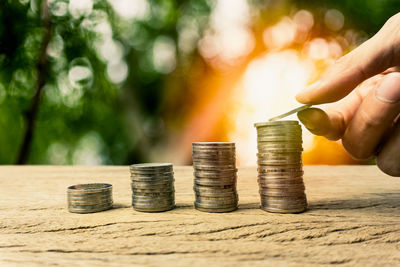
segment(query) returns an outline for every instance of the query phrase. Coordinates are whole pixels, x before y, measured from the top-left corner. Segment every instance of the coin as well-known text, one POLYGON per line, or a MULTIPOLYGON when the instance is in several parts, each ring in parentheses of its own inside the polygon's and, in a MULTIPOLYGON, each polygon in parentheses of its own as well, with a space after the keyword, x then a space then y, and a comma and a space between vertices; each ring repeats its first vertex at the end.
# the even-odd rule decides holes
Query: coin
POLYGON ((169 170, 173 168, 173 165, 170 163, 139 163, 141 164, 136 164, 130 165, 131 170, 132 169, 147 170, 169 170))
POLYGON ((170 163, 146 163, 142 164, 135 164, 130 166, 131 176, 132 200, 132 206, 135 210, 143 212, 158 212, 170 210, 175 207, 175 198, 173 165, 170 163))
POLYGON ((274 213, 299 213, 303 212, 307 210, 307 206, 302 206, 297 208, 289 209, 285 209, 275 208, 267 206, 261 206, 261 210, 262 209, 269 212, 274 213))
POLYGON ((205 147, 203 146, 210 147, 235 147, 235 143, 231 142, 193 142, 192 145, 194 147, 205 147))
POLYGON ((236 185, 236 179, 211 179, 197 178, 195 180, 194 179, 195 185, 212 186, 217 186, 232 185, 236 185))
POLYGON ((112 208, 113 203, 112 198, 112 185, 108 184, 100 183, 94 183, 92 184, 80 184, 71 186, 67 188, 67 196, 68 210, 73 213, 91 213, 106 210, 112 208))
POLYGON ((216 186, 210 186, 194 185, 193 189, 199 191, 208 191, 221 192, 236 191, 236 189, 235 185, 234 185, 230 184, 232 185, 216 186))
POLYGON ((203 206, 195 204, 195 208, 200 211, 204 212, 213 213, 222 213, 229 212, 233 211, 237 209, 237 205, 236 207, 220 208, 204 208, 203 206))
POLYGON ((160 206, 156 207, 150 206, 134 206, 133 204, 133 209, 140 212, 163 212, 171 210, 175 208, 175 205, 160 206))
POLYGON ((227 212, 236 209, 238 200, 236 188, 237 173, 235 151, 235 143, 225 142, 206 142, 202 143, 193 143, 193 150, 192 154, 194 173, 194 188, 196 200, 195 205, 196 209, 207 212, 227 212))
POLYGON ((293 114, 309 108, 313 105, 310 104, 307 104, 303 105, 290 111, 275 117, 269 119, 269 122, 274 122, 291 115, 293 114))
POLYGON ((223 198, 228 197, 226 198, 233 197, 238 197, 237 193, 236 191, 224 192, 206 191, 199 191, 195 190, 195 195, 201 197, 210 197, 223 198))
POLYGON ((301 155, 303 150, 302 145, 302 134, 301 127, 297 121, 271 121, 255 124, 257 131, 257 145, 258 151, 257 155, 258 171, 258 180, 261 203, 261 208, 267 211, 285 213, 297 213, 305 210, 307 206, 305 194, 305 187, 303 181, 302 159, 301 155))
POLYGON ((208 209, 214 209, 212 210, 219 209, 225 209, 230 210, 228 211, 235 210, 237 208, 237 204, 236 203, 230 204, 214 204, 204 203, 200 203, 196 201, 195 200, 194 204, 196 208, 201 207, 199 208, 208 209))

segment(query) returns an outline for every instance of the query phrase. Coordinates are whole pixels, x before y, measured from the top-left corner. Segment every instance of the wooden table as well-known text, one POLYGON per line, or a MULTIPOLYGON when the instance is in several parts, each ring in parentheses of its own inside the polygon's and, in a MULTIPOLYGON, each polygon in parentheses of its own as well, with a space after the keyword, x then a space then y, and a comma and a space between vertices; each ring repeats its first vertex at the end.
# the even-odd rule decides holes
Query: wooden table
POLYGON ((41 265, 118 266, 124 265, 171 266, 296 266, 330 264, 355 265, 363 266, 400 265, 400 179, 384 175, 374 166, 306 166, 304 177, 310 210, 301 214, 271 214, 258 209, 259 201, 256 168, 240 168, 238 182, 240 205, 238 211, 221 214, 202 213, 193 209, 192 167, 175 167, 177 209, 163 213, 142 213, 134 211, 130 206, 131 193, 128 166, 116 167, 105 166, 93 167, 73 166, 69 167, 31 166, 24 167, 2 166, 0 172, 0 265, 11 266, 41 265), (115 208, 109 211, 92 214, 71 214, 66 209, 66 189, 69 185, 89 182, 108 182, 113 184, 115 208))

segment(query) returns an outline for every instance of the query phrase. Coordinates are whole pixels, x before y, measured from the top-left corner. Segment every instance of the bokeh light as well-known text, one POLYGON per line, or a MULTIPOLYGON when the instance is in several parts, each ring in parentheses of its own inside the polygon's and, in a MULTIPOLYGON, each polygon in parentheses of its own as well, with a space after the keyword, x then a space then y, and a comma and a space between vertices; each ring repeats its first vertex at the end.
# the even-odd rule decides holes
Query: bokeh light
MULTIPOLYGON (((297 92, 318 79, 329 66, 377 32, 384 22, 400 8, 398 1, 391 0, 380 2, 366 0, 364 9, 358 2, 306 1, 294 0, 274 1, 222 0, 155 1, 145 0, 49 0, 50 23, 45 23, 40 0, 2 1, 6 13, 0 13, 0 126, 5 127, 0 133, 1 150, 0 163, 15 163, 27 122, 26 109, 31 106, 38 86, 43 86, 38 112, 34 117, 37 122, 28 162, 34 164, 125 164, 147 161, 167 161, 179 164, 191 164, 191 142, 196 141, 234 141, 237 145, 238 165, 255 165, 256 143, 254 124, 299 106, 294 97, 297 92), (40 56, 45 34, 50 34, 45 56, 40 56), (45 72, 39 62, 46 62, 45 72)), ((353 160, 344 150, 339 142, 332 142, 312 135, 304 128, 304 164, 341 164, 364 163, 353 160)))

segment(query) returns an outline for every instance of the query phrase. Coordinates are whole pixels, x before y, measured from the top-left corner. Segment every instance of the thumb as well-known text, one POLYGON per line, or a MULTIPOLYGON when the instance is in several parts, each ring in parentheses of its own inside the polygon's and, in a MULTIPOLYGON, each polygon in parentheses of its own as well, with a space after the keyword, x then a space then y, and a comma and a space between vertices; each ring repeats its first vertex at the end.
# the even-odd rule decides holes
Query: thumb
POLYGON ((382 72, 400 62, 400 52, 397 51, 400 44, 400 35, 396 34, 399 30, 397 29, 400 22, 400 13, 391 18, 387 22, 377 34, 354 50, 341 58, 332 66, 328 70, 319 81, 311 85, 297 95, 296 98, 300 103, 309 104, 318 104, 334 102, 349 94, 355 87, 363 81, 373 76, 382 72))

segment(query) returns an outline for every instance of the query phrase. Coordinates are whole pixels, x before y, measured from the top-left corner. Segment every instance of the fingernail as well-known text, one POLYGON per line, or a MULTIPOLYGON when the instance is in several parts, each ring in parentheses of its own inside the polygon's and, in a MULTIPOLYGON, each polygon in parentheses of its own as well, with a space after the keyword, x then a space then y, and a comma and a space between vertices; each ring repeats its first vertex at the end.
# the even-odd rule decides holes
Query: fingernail
POLYGON ((315 126, 306 114, 308 113, 302 111, 298 113, 297 114, 297 115, 299 119, 307 129, 312 130, 316 129, 315 128, 315 126))
POLYGON ((380 100, 384 102, 391 103, 396 103, 400 101, 400 74, 395 73, 391 73, 386 75, 382 82, 379 86, 376 91, 376 97, 380 100))

